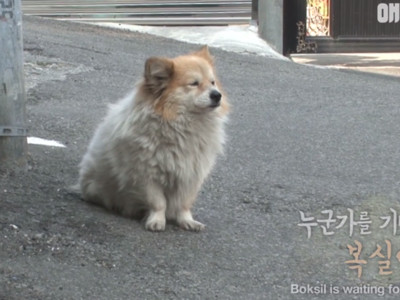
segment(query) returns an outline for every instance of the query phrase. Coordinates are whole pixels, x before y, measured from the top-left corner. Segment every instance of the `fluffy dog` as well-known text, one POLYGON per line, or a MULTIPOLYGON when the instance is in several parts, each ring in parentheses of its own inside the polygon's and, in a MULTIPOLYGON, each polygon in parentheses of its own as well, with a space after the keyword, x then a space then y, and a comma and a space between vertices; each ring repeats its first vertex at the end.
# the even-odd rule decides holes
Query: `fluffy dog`
POLYGON ((228 109, 228 104, 217 80, 212 58, 206 46, 197 52, 172 59, 151 56, 145 63, 144 78, 136 84, 136 89, 115 105, 111 106, 107 116, 97 129, 80 166, 80 177, 79 184, 84 199, 116 211, 127 217, 146 217, 145 228, 152 231, 163 231, 167 220, 173 221, 186 230, 200 231, 204 228, 203 224, 193 219, 191 209, 204 180, 210 172, 215 162, 217 154, 222 152, 224 141, 224 126, 228 109))

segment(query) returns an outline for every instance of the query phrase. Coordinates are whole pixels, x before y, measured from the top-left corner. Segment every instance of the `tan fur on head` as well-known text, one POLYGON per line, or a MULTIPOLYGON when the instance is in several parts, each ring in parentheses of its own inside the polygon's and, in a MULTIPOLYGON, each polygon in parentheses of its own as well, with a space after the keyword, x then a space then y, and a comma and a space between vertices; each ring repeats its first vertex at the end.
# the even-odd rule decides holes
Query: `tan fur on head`
MULTIPOLYGON (((216 73, 214 65, 214 57, 210 54, 208 45, 204 45, 202 48, 192 54, 198 56, 206 60, 212 67, 214 71, 214 73, 216 73)), ((216 80, 216 84, 218 87, 223 96, 221 103, 221 108, 218 112, 222 115, 225 115, 229 113, 230 109, 230 105, 228 103, 226 99, 226 95, 219 80, 217 78, 216 80)))
POLYGON ((198 94, 215 89, 223 95, 220 105, 216 110, 219 114, 223 115, 227 114, 229 107, 226 98, 219 81, 216 77, 213 57, 211 55, 207 45, 198 50, 188 55, 181 56, 171 59, 160 57, 152 57, 147 60, 145 65, 144 82, 144 88, 151 97, 155 111, 167 121, 172 121, 176 119, 179 114, 183 104, 182 101, 178 101, 181 97, 176 95, 179 93, 193 93, 193 88, 188 88, 198 82, 197 90, 198 94))
POLYGON ((209 62, 212 66, 214 64, 214 60, 209 51, 209 49, 207 45, 205 45, 199 50, 192 54, 203 58, 209 62))
POLYGON ((160 96, 163 91, 168 85, 173 73, 174 69, 173 62, 169 59, 156 57, 152 57, 146 60, 145 67, 145 71, 144 75, 145 81, 145 86, 149 92, 158 97, 160 96))

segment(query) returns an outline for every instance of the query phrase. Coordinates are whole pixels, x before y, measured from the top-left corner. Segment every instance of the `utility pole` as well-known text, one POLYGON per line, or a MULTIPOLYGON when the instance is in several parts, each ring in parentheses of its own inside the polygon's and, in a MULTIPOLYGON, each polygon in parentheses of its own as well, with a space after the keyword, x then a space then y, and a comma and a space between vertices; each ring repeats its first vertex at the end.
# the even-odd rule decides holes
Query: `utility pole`
POLYGON ((27 140, 26 117, 26 111, 25 107, 26 97, 24 84, 23 67, 22 19, 21 8, 21 0, 0 0, 0 171, 22 169, 26 168, 27 162, 27 140))

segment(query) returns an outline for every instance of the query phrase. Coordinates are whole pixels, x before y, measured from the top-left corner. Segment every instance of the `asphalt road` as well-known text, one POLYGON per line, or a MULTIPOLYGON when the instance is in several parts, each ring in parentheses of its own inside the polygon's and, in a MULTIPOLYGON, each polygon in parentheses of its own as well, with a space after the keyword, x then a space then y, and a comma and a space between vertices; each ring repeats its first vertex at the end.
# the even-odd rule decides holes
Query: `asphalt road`
POLYGON ((0 299, 281 299, 397 299, 400 285, 398 218, 400 194, 400 111, 398 78, 318 68, 256 56, 235 54, 212 48, 220 78, 234 106, 227 129, 228 139, 225 155, 219 158, 216 168, 204 186, 194 209, 194 216, 208 227, 201 233, 186 232, 171 225, 162 233, 147 232, 139 222, 124 218, 83 202, 66 188, 77 181, 77 167, 95 127, 105 114, 107 104, 123 96, 141 76, 145 59, 152 55, 173 56, 195 50, 196 46, 148 35, 56 21, 24 18, 24 40, 28 94, 28 119, 31 135, 61 141, 66 149, 30 145, 30 170, 25 173, 2 174, 0 180, 0 299), (311 226, 311 238, 307 238, 305 222, 311 226), (312 221, 301 220, 300 210, 312 221))

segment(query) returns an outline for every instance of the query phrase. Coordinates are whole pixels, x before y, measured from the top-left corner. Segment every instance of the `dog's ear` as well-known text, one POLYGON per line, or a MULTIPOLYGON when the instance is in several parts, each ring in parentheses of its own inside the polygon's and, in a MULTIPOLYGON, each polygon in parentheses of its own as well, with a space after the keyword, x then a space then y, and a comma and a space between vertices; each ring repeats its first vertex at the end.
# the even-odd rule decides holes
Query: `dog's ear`
POLYGON ((213 64, 214 61, 212 56, 209 51, 209 47, 206 45, 205 45, 196 52, 193 53, 193 54, 203 58, 211 64, 213 64))
POLYGON ((155 95, 160 96, 163 91, 167 86, 173 74, 174 70, 174 65, 171 59, 156 57, 152 57, 146 60, 144 76, 145 80, 145 84, 149 91, 155 95))

